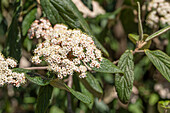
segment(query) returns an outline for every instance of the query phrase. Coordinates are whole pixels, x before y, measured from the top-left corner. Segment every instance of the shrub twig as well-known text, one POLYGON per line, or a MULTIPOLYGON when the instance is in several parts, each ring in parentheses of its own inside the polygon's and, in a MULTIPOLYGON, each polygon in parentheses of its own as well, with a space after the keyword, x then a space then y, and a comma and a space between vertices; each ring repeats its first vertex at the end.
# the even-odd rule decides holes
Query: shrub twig
POLYGON ((34 70, 43 70, 48 69, 48 66, 44 66, 40 67, 28 67, 22 69, 34 70))
MULTIPOLYGON (((67 92, 67 98, 68 102, 67 107, 68 113, 73 113, 72 108, 71 94, 70 92, 67 92)), ((67 85, 71 88, 72 87, 73 79, 71 75, 68 77, 68 81, 67 85)))

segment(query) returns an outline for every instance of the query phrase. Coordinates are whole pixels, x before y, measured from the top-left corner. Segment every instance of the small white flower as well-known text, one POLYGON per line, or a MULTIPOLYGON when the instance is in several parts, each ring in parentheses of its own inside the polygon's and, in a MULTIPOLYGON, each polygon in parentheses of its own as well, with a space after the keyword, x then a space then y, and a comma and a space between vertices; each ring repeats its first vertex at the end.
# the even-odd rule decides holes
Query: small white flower
POLYGON ((12 60, 14 59, 8 58, 7 57, 6 61, 10 67, 11 65, 12 68, 16 67, 17 64, 16 61, 12 60))
POLYGON ((79 58, 75 58, 74 60, 73 58, 73 62, 75 65, 79 65, 81 63, 79 58))
POLYGON ((2 54, 1 52, 0 55, 0 61, 4 61, 5 60, 3 55, 2 54))
POLYGON ((86 77, 86 73, 82 73, 78 76, 81 78, 85 78, 86 77))
POLYGON ((79 67, 80 72, 84 73, 88 70, 87 69, 85 66, 81 65, 79 67))
POLYGON ((42 62, 42 60, 40 60, 39 56, 33 56, 32 58, 32 62, 35 62, 33 63, 38 64, 42 62))

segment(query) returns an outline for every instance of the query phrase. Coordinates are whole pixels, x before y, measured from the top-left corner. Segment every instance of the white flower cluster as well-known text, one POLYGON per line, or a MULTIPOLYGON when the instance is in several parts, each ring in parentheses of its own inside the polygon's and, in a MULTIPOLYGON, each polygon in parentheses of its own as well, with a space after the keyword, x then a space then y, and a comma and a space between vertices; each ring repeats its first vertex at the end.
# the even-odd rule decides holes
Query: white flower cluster
POLYGON ((42 41, 44 42, 38 44, 36 49, 34 50, 34 54, 35 54, 32 58, 32 62, 38 64, 42 62, 42 60, 44 60, 48 63, 49 67, 49 70, 52 70, 57 73, 57 76, 61 79, 66 76, 69 75, 73 75, 74 71, 80 73, 79 77, 82 78, 86 77, 86 71, 91 67, 95 67, 99 68, 100 67, 100 63, 98 62, 102 61, 102 57, 101 52, 99 49, 97 49, 92 38, 87 35, 83 33, 79 30, 75 30, 67 29, 67 26, 59 24, 56 24, 53 28, 50 23, 47 19, 43 18, 39 19, 41 20, 36 20, 32 25, 29 31, 30 35, 30 38, 33 38, 34 35, 37 38, 41 37, 46 40, 42 41), (89 68, 87 64, 91 65, 90 66, 89 68))
MULTIPOLYGON (((151 0, 153 1, 149 2, 147 9, 148 12, 149 10, 149 13, 146 20, 147 25, 151 28, 158 28, 159 24, 164 25, 170 25, 170 3, 165 1, 166 0, 151 0)), ((145 6, 143 6, 143 9, 145 9, 145 6)))
POLYGON ((13 59, 9 58, 5 59, 3 55, 0 53, 0 86, 3 86, 5 84, 12 84, 17 87, 18 87, 22 84, 25 83, 25 78, 24 73, 23 73, 19 74, 21 73, 11 72, 13 71, 9 68, 13 68, 16 67, 17 64, 13 59))

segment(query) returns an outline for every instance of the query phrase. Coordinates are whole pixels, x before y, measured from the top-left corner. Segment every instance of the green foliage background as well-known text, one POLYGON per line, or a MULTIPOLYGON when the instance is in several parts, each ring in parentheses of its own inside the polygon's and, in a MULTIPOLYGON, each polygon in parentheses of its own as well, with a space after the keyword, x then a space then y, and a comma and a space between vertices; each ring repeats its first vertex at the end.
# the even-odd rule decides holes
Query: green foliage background
MULTIPOLYGON (((98 47, 103 51, 103 55, 111 61, 118 60, 125 51, 127 49, 135 49, 135 45, 128 39, 128 34, 131 33, 138 34, 138 24, 134 20, 138 17, 132 12, 137 9, 136 0, 98 0, 99 3, 107 12, 94 18, 85 18, 90 27, 86 24, 82 18, 77 15, 69 15, 71 13, 80 14, 70 10, 72 10, 73 5, 69 4, 66 6, 61 6, 66 8, 63 10, 58 6, 59 11, 53 8, 42 9, 38 1, 32 0, 22 0, 22 3, 18 0, 0 0, 0 51, 4 53, 7 56, 11 56, 20 61, 21 54, 29 61, 33 54, 32 50, 36 47, 36 41, 28 40, 27 32, 31 24, 35 19, 39 19, 42 16, 47 16, 53 20, 51 24, 60 23, 65 23, 71 28, 75 28, 77 27, 81 29, 89 35, 94 35, 93 40, 95 40, 98 47), (54 13, 59 12, 58 16, 47 15, 51 11, 54 13), (66 18, 69 20, 65 22, 62 17, 66 18), (40 8, 45 11, 41 13, 40 8), (70 23, 70 21, 74 21, 76 23, 70 23)), ((88 105, 80 101, 72 95, 72 108, 75 113, 150 113, 158 113, 157 104, 159 100, 167 100, 167 97, 163 97, 159 92, 154 89, 156 84, 162 84, 161 90, 165 91, 169 90, 169 96, 170 94, 170 84, 156 69, 149 59, 142 53, 137 54, 132 58, 132 57, 128 50, 121 59, 134 59, 134 64, 130 62, 132 65, 131 69, 134 69, 134 73, 130 74, 134 80, 134 86, 136 87, 131 96, 126 98, 131 98, 129 103, 125 105, 120 102, 116 95, 115 88, 119 79, 123 78, 120 76, 115 78, 114 74, 106 73, 93 73, 92 77, 94 76, 98 80, 103 91, 95 92, 94 93, 97 97, 94 98, 94 102, 88 105), (102 98, 100 95, 101 92, 105 93, 102 98), (113 79, 117 80, 115 83, 113 79)), ((47 109, 47 112, 52 113, 61 113, 68 112, 67 99, 67 92, 63 90, 56 88, 52 91, 51 86, 44 86, 39 89, 39 86, 28 81, 24 86, 17 88, 9 85, 0 88, 0 113, 28 113, 41 112, 35 109, 36 103, 46 103, 42 101, 50 101, 50 104, 48 108, 42 108, 41 110, 47 109), (37 98, 42 98, 41 95, 38 96, 38 92, 42 92, 44 88, 47 92, 45 93, 39 93, 48 97, 44 100, 37 102, 37 98), (53 92, 52 93, 52 99, 49 98, 48 92, 53 92)), ((152 42, 151 46, 151 50, 159 49, 164 52, 170 55, 170 31, 158 37, 158 42, 152 42)), ((81 82, 76 82, 78 81, 76 77, 72 78, 74 83, 73 88, 79 91, 81 88, 83 93, 89 96, 89 98, 94 97, 84 87, 81 82)), ((155 30, 147 28, 145 21, 146 15, 142 15, 142 21, 145 34, 152 34, 155 30)), ((92 10, 94 10, 90 4, 92 0, 81 0, 92 10)), ((49 3, 49 0, 42 0, 41 4, 42 6, 46 3, 49 3)), ((57 7, 54 0, 50 0, 53 6, 57 7)), ((122 67, 120 62, 118 65, 123 71, 126 67, 122 67)), ((147 55, 151 56, 149 51, 145 51, 147 55)), ((38 71, 38 73, 46 73, 46 71, 38 71)), ((65 2, 61 0, 55 0, 59 2, 65 2)), ((141 4, 145 1, 140 0, 141 4)), ((126 89, 133 86, 129 85, 126 89)), ((32 79, 33 82, 38 79, 32 79)), ((128 73, 124 75, 129 76, 128 73)), ((90 85, 85 87, 91 87, 90 85)), ((159 55, 155 52, 154 54, 159 55)), ((43 82, 41 85, 46 83, 43 82)), ((67 88, 66 90, 71 90, 67 88)), ((75 93, 73 89, 73 94, 75 93)))

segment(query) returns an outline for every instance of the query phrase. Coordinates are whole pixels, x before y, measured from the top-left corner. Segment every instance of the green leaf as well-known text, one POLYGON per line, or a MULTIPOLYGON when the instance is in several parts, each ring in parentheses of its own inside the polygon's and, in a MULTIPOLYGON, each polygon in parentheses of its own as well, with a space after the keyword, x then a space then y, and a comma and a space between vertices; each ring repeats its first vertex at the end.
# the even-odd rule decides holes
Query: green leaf
POLYGON ((16 12, 15 13, 8 31, 8 34, 6 42, 6 46, 4 52, 4 54, 7 58, 7 56, 10 57, 8 56, 15 58, 19 63, 19 61, 21 57, 21 46, 20 35, 18 27, 18 18, 20 10, 20 7, 18 7, 16 12))
POLYGON ((170 100, 165 100, 167 101, 159 101, 158 104, 158 111, 161 113, 170 113, 170 100))
POLYGON ((86 105, 90 108, 88 109, 92 109, 94 102, 94 98, 92 94, 86 89, 84 85, 80 82, 80 86, 82 93, 88 96, 88 98, 89 98, 93 101, 89 104, 86 105))
POLYGON ((147 37, 148 38, 144 41, 148 41, 151 40, 156 37, 157 37, 162 34, 168 31, 169 29, 170 31, 170 25, 158 31, 147 37))
POLYGON ((143 40, 143 30, 141 18, 141 13, 140 4, 141 3, 137 2, 138 8, 138 28, 140 40, 143 40))
POLYGON ((118 94, 118 96, 121 101, 121 102, 126 103, 129 101, 133 85, 134 77, 134 67, 133 56, 132 51, 128 50, 126 50, 126 52, 122 54, 122 55, 119 60, 118 65, 118 66, 124 73, 124 74, 122 77, 120 74, 116 74, 115 79, 115 84, 116 90, 118 94))
POLYGON ((24 97, 24 98, 23 102, 27 104, 34 104, 36 100, 36 98, 34 97, 24 97))
POLYGON ((40 86, 40 87, 37 100, 37 104, 36 108, 35 113, 46 113, 47 109, 49 105, 53 90, 53 87, 51 85, 47 85, 45 86, 40 86))
POLYGON ((154 106, 159 100, 159 95, 155 93, 152 93, 149 98, 149 105, 154 106))
POLYGON ((68 88, 64 85, 67 85, 60 79, 53 79, 55 80, 51 80, 50 84, 54 87, 65 90, 69 92, 70 92, 68 88))
POLYGON ((105 58, 104 57, 100 63, 100 68, 97 68, 95 67, 91 69, 97 72, 110 73, 123 73, 119 68, 112 63, 112 62, 105 58))
POLYGON ((54 105, 50 108, 50 112, 48 113, 56 113, 57 110, 57 113, 65 113, 62 108, 57 107, 59 106, 54 106, 54 105))
POLYGON ((89 72, 88 71, 86 77, 87 75, 87 77, 80 79, 82 78, 79 78, 80 80, 86 88, 87 90, 91 92, 94 96, 101 98, 102 94, 103 96, 103 91, 97 79, 95 79, 95 77, 89 72))
MULTIPOLYGON (((132 34, 128 34, 128 38, 135 44, 137 43, 138 40, 139 42, 139 35, 132 34)), ((149 48, 151 44, 151 40, 147 42, 148 43, 144 45, 141 49, 148 49, 149 48)), ((143 34, 143 38, 144 42, 145 40, 148 36, 148 34, 143 34)))
POLYGON ((37 10, 36 8, 32 10, 25 16, 25 17, 22 23, 22 31, 24 37, 26 35, 28 30, 30 27, 32 23, 36 18, 36 14, 37 10))
POLYGON ((51 0, 40 0, 40 3, 43 9, 43 10, 45 13, 47 17, 53 25, 57 24, 58 23, 65 23, 63 19, 60 17, 59 13, 55 7, 54 7, 50 1, 51 0))
POLYGON ((38 85, 43 86, 48 85, 50 81, 50 80, 41 75, 37 74, 34 73, 30 70, 19 68, 14 68, 13 71, 21 73, 24 73, 25 77, 30 81, 38 85))
POLYGON ((32 73, 27 73, 25 76, 28 80, 38 85, 43 86, 48 85, 50 81, 51 80, 46 79, 46 78, 41 76, 40 78, 40 75, 32 73))
MULTIPOLYGON (((150 48, 150 46, 152 42, 152 40, 150 40, 141 48, 142 50, 150 48)), ((143 37, 144 42, 148 36, 148 34, 144 34, 143 37)))
POLYGON ((159 71, 170 83, 170 57, 166 54, 163 52, 159 50, 152 51, 148 50, 145 50, 145 52, 147 56, 149 59, 159 71))
POLYGON ((96 107, 99 112, 100 110, 100 113, 113 113, 109 111, 112 111, 110 110, 108 105, 101 100, 100 102, 96 97, 95 102, 95 107, 96 107))
POLYGON ((139 42, 139 35, 132 34, 128 34, 128 37, 135 45, 138 40, 139 42))
POLYGON ((28 36, 24 39, 23 45, 27 50, 29 53, 31 51, 32 45, 32 40, 29 39, 28 36))
POLYGON ((128 111, 131 113, 143 113, 143 107, 144 109, 143 104, 141 99, 137 99, 135 103, 132 103, 128 105, 128 111))
POLYGON ((87 104, 91 104, 92 102, 91 98, 88 97, 88 95, 86 95, 80 92, 76 91, 73 89, 67 86, 62 80, 58 79, 55 79, 50 82, 50 83, 53 87, 57 87, 58 88, 63 89, 71 93, 78 99, 83 102, 87 104))
POLYGON ((41 0, 41 5, 47 17, 53 25, 59 23, 63 23, 67 25, 71 28, 74 29, 78 29, 78 28, 85 32, 89 35, 92 36, 94 42, 98 48, 102 50, 103 51, 105 55, 109 56, 108 52, 106 50, 94 36, 91 35, 94 35, 93 34, 89 27, 87 23, 80 12, 79 12, 77 8, 71 0, 41 0))

